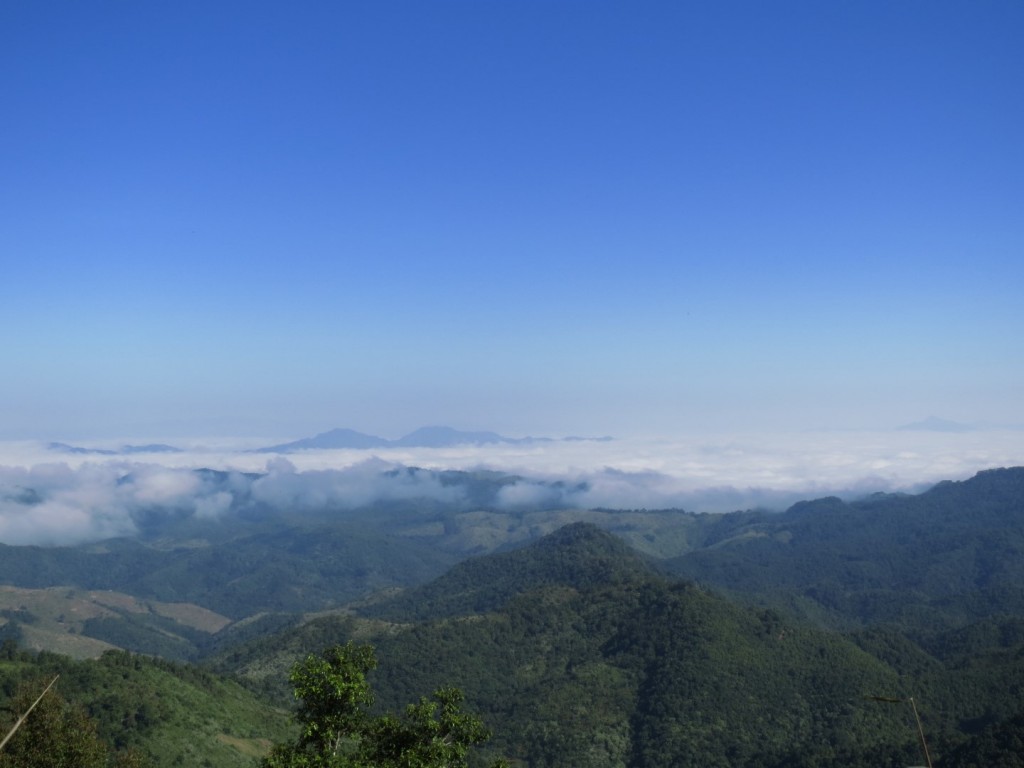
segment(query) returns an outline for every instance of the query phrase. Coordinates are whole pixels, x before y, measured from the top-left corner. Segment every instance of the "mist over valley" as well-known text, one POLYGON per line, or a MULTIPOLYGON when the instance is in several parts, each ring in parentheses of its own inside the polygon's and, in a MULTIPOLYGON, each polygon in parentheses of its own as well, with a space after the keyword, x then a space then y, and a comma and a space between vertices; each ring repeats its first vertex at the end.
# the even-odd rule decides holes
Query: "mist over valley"
POLYGON ((174 444, 164 441, 95 443, 0 442, 0 542, 11 544, 70 544, 136 534, 163 518, 229 521, 258 510, 281 517, 327 514, 340 516, 377 503, 420 502, 465 510, 477 507, 503 511, 617 509, 678 509, 694 512, 722 513, 748 509, 781 510, 802 499, 833 495, 852 500, 875 492, 916 492, 944 479, 960 480, 987 468, 1024 464, 1024 432, 1008 429, 939 432, 912 430, 703 435, 686 438, 509 438, 490 432, 434 428, 391 440, 338 429, 308 439, 265 445, 223 438, 174 444), (445 472, 491 473, 500 478, 485 493, 445 478, 445 472), (373 445, 351 447, 372 438, 373 445))

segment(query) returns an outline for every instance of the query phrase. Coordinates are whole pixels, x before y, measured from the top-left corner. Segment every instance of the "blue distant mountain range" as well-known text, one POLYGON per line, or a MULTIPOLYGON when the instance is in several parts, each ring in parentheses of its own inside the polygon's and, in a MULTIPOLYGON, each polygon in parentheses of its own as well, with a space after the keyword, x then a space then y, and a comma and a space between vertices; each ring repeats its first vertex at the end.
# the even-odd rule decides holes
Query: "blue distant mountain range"
MULTIPOLYGON (((306 450, 346 449, 409 448, 439 448, 463 445, 520 444, 579 441, 611 441, 612 437, 599 437, 595 438, 571 436, 562 438, 532 437, 511 438, 489 431, 463 431, 445 426, 426 426, 418 429, 397 439, 388 439, 345 428, 335 429, 306 438, 256 449, 259 453, 288 453, 306 450)), ((180 453, 182 449, 171 445, 163 444, 125 445, 115 448, 84 447, 60 442, 47 443, 48 450, 63 453, 82 455, 113 456, 149 453, 180 453)))
MULTIPOLYGON (((555 442, 553 438, 538 437, 508 438, 491 431, 463 431, 444 426, 428 426, 416 430, 398 439, 391 440, 345 428, 334 429, 311 437, 258 449, 258 452, 286 453, 314 449, 360 449, 416 447, 438 448, 462 445, 519 444, 555 442)), ((569 437, 560 439, 567 441, 592 440, 609 441, 611 437, 590 438, 569 437)))
POLYGON ((50 442, 47 446, 48 450, 66 453, 112 456, 116 455, 150 453, 179 453, 182 449, 170 445, 162 444, 130 445, 124 445, 116 449, 106 449, 77 446, 59 442, 50 442))
POLYGON ((931 416, 920 421, 906 424, 896 428, 901 431, 921 431, 944 432, 967 432, 977 430, 977 426, 958 422, 934 416, 931 416))

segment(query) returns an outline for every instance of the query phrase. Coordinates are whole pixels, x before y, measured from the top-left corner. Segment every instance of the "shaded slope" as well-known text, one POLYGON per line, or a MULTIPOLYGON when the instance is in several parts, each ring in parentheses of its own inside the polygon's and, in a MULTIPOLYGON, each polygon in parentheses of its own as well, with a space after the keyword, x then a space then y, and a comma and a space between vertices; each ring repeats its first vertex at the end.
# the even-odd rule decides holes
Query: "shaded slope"
POLYGON ((558 585, 579 589, 595 585, 630 581, 652 575, 652 570, 645 560, 618 538, 588 523, 576 523, 567 526, 523 548, 510 552, 469 559, 455 566, 441 577, 424 586, 413 588, 390 600, 363 609, 365 615, 402 621, 430 619, 485 612, 499 608, 512 597, 540 587, 558 585))
POLYGON ((0 582, 33 589, 55 586, 122 591, 144 598, 172 602, 191 602, 237 619, 265 610, 296 612, 334 607, 381 588, 421 583, 445 571, 457 558, 419 541, 390 535, 362 525, 328 525, 271 529, 220 542, 194 542, 166 549, 134 540, 114 540, 95 547, 11 547, 0 545, 0 582))
POLYGON ((985 471, 964 482, 945 482, 918 496, 880 495, 849 504, 833 498, 798 503, 781 515, 759 515, 733 528, 712 545, 667 561, 665 566, 678 575, 765 600, 782 600, 806 610, 858 622, 896 621, 910 625, 931 623, 940 617, 950 626, 997 613, 1024 613, 1024 468, 985 471))
POLYGON ((1018 692, 1024 689, 1024 633, 1018 620, 991 619, 973 626, 914 638, 892 628, 876 628, 850 636, 815 628, 775 611, 743 607, 690 583, 669 583, 650 571, 642 559, 608 534, 588 525, 572 525, 521 549, 467 561, 427 586, 365 611, 390 619, 327 615, 218 657, 219 668, 237 671, 267 690, 283 691, 287 665, 305 654, 348 639, 375 642, 381 664, 373 681, 382 708, 392 708, 442 684, 458 685, 496 733, 492 748, 529 767, 575 765, 642 768, 710 765, 785 768, 796 766, 900 766, 920 763, 916 734, 901 710, 872 701, 873 696, 918 700, 936 755, 950 754, 985 727, 1009 718, 1019 710, 1018 692))
POLYGON ((215 765, 224 768, 252 766, 255 757, 264 753, 272 739, 281 738, 288 732, 288 719, 237 684, 201 670, 119 652, 109 652, 96 661, 75 661, 52 654, 28 655, 4 646, 0 652, 0 687, 5 693, 15 691, 20 682, 30 683, 38 691, 40 682, 61 675, 56 687, 63 698, 83 707, 98 724, 100 737, 116 749, 135 748, 147 753, 157 766, 190 765, 215 765))
MULTIPOLYGON (((392 708, 442 684, 458 685, 496 734, 491 748, 530 766, 582 765, 595 766, 787 766, 804 754, 816 765, 877 765, 879 754, 913 755, 915 740, 885 713, 862 705, 861 696, 900 691, 900 677, 891 667, 838 635, 797 625, 775 613, 742 608, 690 584, 669 584, 651 572, 644 561, 612 536, 588 525, 571 525, 521 550, 469 560, 429 585, 366 612, 407 624, 369 624, 366 619, 325 617, 285 632, 275 644, 263 645, 268 663, 280 667, 280 652, 287 647, 293 658, 354 638, 376 642, 381 663, 373 682, 383 709, 392 708)), ((250 674, 259 675, 259 656, 240 654, 250 674)), ((222 667, 230 669, 230 657, 221 656, 222 667)))
MULTIPOLYGON (((800 626, 774 613, 741 608, 690 584, 669 584, 652 574, 636 555, 607 540, 609 535, 585 526, 570 526, 524 549, 463 564, 422 592, 437 618, 379 638, 379 691, 386 706, 445 682, 463 687, 473 706, 495 730, 495 748, 532 766, 786 766, 806 757, 808 765, 876 765, 880 754, 914 756, 915 740, 885 713, 863 705, 862 697, 880 691, 900 691, 901 680, 892 668, 836 634, 800 626), (453 603, 440 604, 425 596, 442 583, 474 585, 453 603), (472 609, 481 603, 490 606, 485 613, 472 609), (448 578, 463 569, 454 583, 448 578)), ((400 603, 417 616, 426 612, 421 605, 400 603)))

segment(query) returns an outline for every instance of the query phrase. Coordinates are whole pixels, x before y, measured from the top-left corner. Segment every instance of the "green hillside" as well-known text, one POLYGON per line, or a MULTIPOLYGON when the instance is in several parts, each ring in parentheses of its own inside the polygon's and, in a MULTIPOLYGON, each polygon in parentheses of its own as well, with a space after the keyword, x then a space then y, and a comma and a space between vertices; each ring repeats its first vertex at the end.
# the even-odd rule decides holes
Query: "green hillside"
POLYGON ((589 524, 575 523, 559 529, 523 550, 472 558, 455 566, 444 575, 424 586, 410 589, 391 599, 365 607, 360 611, 363 615, 407 621, 483 613, 500 607, 511 598, 546 585, 572 585, 578 587, 635 580, 653 573, 653 569, 622 541, 589 524))
POLYGON ((937 623, 949 628, 997 614, 1024 615, 1024 468, 989 470, 963 482, 945 482, 920 495, 879 495, 848 504, 834 497, 798 503, 784 513, 738 516, 733 525, 719 526, 718 537, 705 546, 664 562, 664 567, 673 573, 767 604, 781 605, 821 621, 847 627, 884 622, 911 628, 931 628, 937 623))
POLYGON ((292 611, 313 610, 339 605, 383 587, 420 583, 441 573, 457 559, 416 542, 350 524, 328 526, 279 528, 242 535, 225 541, 153 542, 118 540, 91 547, 13 547, 0 545, 0 583, 29 588, 63 586, 92 590, 114 590, 157 601, 194 603, 237 620, 262 611, 292 611))
POLYGON ((365 611, 390 618, 390 624, 351 616, 325 616, 221 658, 220 663, 266 685, 269 678, 259 672, 334 643, 360 638, 375 641, 381 663, 373 679, 381 708, 391 708, 444 684, 458 685, 495 734, 480 759, 502 754, 528 766, 843 765, 904 765, 915 758, 918 743, 903 719, 865 698, 872 695, 907 696, 914 686, 895 666, 842 635, 801 625, 774 612, 740 607, 693 585, 666 581, 653 574, 643 560, 613 537, 591 526, 574 525, 523 549, 468 561, 427 587, 409 593, 428 601, 423 605, 405 595, 365 611))
POLYGON ((55 675, 60 675, 55 693, 82 708, 97 723, 99 736, 115 750, 137 749, 159 766, 216 766, 220 768, 252 766, 254 758, 265 753, 272 741, 288 736, 289 724, 286 712, 263 703, 245 688, 200 669, 113 651, 94 661, 77 661, 51 653, 30 654, 16 651, 10 642, 0 649, 0 689, 7 701, 24 685, 40 691, 55 675))
MULTIPOLYGON (((108 592, 18 587, 0 589, 0 634, 27 640, 51 635, 102 653, 102 641, 167 657, 204 658, 205 671, 113 651, 91 662, 7 652, 0 679, 9 698, 22 678, 40 679, 59 667, 64 697, 84 704, 111 743, 150 750, 162 764, 240 765, 288 730, 289 670, 296 660, 349 640, 374 643, 381 666, 370 676, 381 711, 393 711, 444 685, 458 686, 494 734, 476 760, 506 755, 518 766, 612 766, 624 768, 703 766, 790 768, 797 766, 901 766, 923 763, 909 697, 917 704, 937 768, 1012 764, 1024 698, 1024 508, 1024 469, 989 471, 961 483, 944 483, 919 496, 876 496, 853 502, 825 499, 798 504, 783 513, 746 512, 706 517, 679 512, 591 512, 602 526, 575 521, 511 550, 498 545, 499 512, 393 507, 376 532, 364 517, 342 523, 309 520, 285 528, 259 520, 241 534, 173 544, 170 538, 72 549, 65 563, 55 549, 11 548, 10 572, 42 562, 44 576, 22 571, 21 580, 99 573, 106 561, 111 583, 142 568, 140 552, 154 553, 146 590, 178 598, 191 595, 235 606, 239 613, 219 613, 191 603, 108 592), (682 533, 670 540, 685 553, 664 562, 651 557, 659 545, 642 531, 660 530, 676 518, 682 533), (462 546, 486 540, 496 551, 467 558, 462 546), (244 689, 219 676, 237 676, 244 689)), ((533 511, 504 533, 520 537, 541 512, 533 511)), ((546 526, 563 519, 563 512, 549 511, 546 526)))
POLYGON ((109 591, 86 591, 63 587, 36 589, 0 586, 0 636, 14 640, 24 648, 51 651, 77 658, 96 658, 109 649, 126 648, 170 659, 182 660, 196 657, 200 649, 214 642, 214 637, 232 624, 229 618, 192 604, 141 600, 126 594, 109 591))

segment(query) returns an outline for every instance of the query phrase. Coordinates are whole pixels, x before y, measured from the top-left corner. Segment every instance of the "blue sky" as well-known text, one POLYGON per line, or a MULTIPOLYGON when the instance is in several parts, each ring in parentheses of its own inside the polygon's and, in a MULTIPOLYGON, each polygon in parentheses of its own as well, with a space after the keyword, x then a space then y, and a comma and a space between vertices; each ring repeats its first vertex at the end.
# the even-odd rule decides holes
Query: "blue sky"
POLYGON ((0 109, 1 438, 71 439, 225 434, 296 436, 344 426, 393 437, 434 422, 511 434, 682 434, 698 431, 889 427, 935 414, 964 422, 1024 423, 1024 6, 1016 2, 635 2, 494 0, 409 2, 40 2, 0 5, 0 109))

